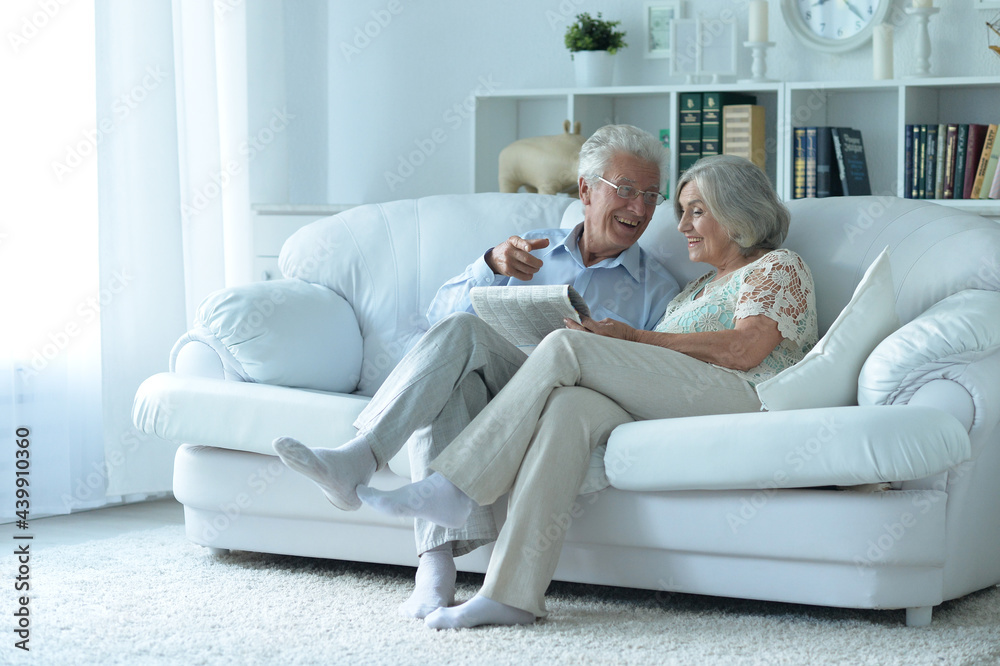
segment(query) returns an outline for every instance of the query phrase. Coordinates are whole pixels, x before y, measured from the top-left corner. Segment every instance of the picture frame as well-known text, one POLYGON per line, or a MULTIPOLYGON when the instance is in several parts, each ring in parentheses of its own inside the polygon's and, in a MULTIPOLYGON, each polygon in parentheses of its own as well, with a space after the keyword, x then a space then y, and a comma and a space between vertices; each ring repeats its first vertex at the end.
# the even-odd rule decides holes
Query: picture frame
POLYGON ((735 77, 737 73, 738 44, 737 27, 736 21, 726 21, 719 19, 702 19, 700 31, 701 39, 701 65, 699 75, 712 75, 714 84, 722 76, 730 76, 735 77))
POLYGON ((712 83, 718 83, 721 76, 737 76, 738 39, 736 22, 699 17, 692 19, 678 19, 673 21, 671 27, 671 76, 685 76, 688 83, 700 82, 701 77, 710 75, 712 83))
POLYGON ((648 59, 669 59, 671 55, 671 25, 673 21, 684 17, 685 7, 685 0, 657 0, 644 2, 644 57, 648 59))
POLYGON ((693 77, 697 75, 700 69, 700 21, 696 19, 675 19, 671 25, 671 50, 670 75, 675 76, 688 76, 688 82, 692 82, 693 77))

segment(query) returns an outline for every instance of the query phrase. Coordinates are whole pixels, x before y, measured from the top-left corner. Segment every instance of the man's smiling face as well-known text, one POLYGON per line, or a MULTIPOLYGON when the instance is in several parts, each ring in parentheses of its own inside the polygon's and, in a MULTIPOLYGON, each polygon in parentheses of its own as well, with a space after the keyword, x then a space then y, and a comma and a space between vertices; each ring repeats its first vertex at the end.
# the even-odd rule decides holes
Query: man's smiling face
MULTIPOLYGON (((588 183, 581 178, 580 183, 581 199, 585 207, 584 233, 580 243, 581 252, 587 265, 607 258, 616 256, 636 242, 647 228, 656 207, 644 203, 641 196, 633 199, 619 198, 614 187, 600 180, 588 183)), ((615 185, 629 185, 643 191, 659 191, 660 181, 660 171, 657 165, 628 154, 620 153, 614 155, 601 176, 615 185)))

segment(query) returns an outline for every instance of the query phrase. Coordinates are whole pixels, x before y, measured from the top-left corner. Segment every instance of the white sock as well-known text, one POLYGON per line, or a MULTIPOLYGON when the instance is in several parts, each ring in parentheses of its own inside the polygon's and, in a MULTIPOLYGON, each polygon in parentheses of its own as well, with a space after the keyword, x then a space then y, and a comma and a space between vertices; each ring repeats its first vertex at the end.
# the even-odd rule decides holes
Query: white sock
POLYGON ((443 527, 457 528, 463 526, 476 503, 437 471, 424 479, 391 491, 376 490, 364 485, 357 488, 357 495, 363 503, 376 510, 390 515, 425 519, 443 527))
POLYGON ((468 628, 484 625, 518 625, 533 624, 535 620, 534 613, 501 603, 478 594, 470 600, 458 606, 450 608, 440 608, 428 615, 425 620, 425 624, 429 627, 437 629, 460 628, 468 628))
POLYGON ((306 476, 319 486, 331 503, 343 510, 357 510, 362 505, 355 488, 360 484, 367 483, 376 469, 376 461, 371 449, 363 439, 359 437, 336 449, 322 448, 311 448, 290 437, 279 437, 273 441, 272 446, 284 464, 293 470, 306 476))
POLYGON ((453 602, 457 577, 451 542, 449 542, 420 554, 415 583, 415 588, 409 599, 399 607, 400 614, 413 618, 422 619, 438 608, 450 606, 453 602))

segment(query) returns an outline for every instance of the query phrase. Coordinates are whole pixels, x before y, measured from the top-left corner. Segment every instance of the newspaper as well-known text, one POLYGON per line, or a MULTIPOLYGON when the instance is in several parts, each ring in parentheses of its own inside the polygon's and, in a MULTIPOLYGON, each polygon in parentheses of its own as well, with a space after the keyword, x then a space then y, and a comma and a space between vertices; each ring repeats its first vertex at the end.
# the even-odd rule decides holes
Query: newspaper
POLYGON ((537 345, 546 335, 556 329, 565 328, 563 319, 567 318, 579 323, 582 317, 590 317, 590 311, 582 297, 571 285, 532 285, 526 286, 473 287, 470 292, 471 301, 477 315, 492 326, 514 345, 521 347, 537 345))

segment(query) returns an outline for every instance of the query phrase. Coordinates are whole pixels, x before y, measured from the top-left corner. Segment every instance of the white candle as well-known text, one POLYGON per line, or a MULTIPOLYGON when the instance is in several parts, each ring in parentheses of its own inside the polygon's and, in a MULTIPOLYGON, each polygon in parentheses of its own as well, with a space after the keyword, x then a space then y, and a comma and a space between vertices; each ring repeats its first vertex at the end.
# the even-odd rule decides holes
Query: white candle
POLYGON ((748 41, 762 43, 768 41, 768 4, 766 0, 752 0, 749 4, 749 30, 748 41))
POLYGON ((933 5, 933 0, 912 0, 912 8, 931 8, 933 5))
POLYGON ((889 24, 881 24, 874 27, 873 38, 873 78, 877 80, 892 79, 894 75, 893 50, 893 26, 889 24))

